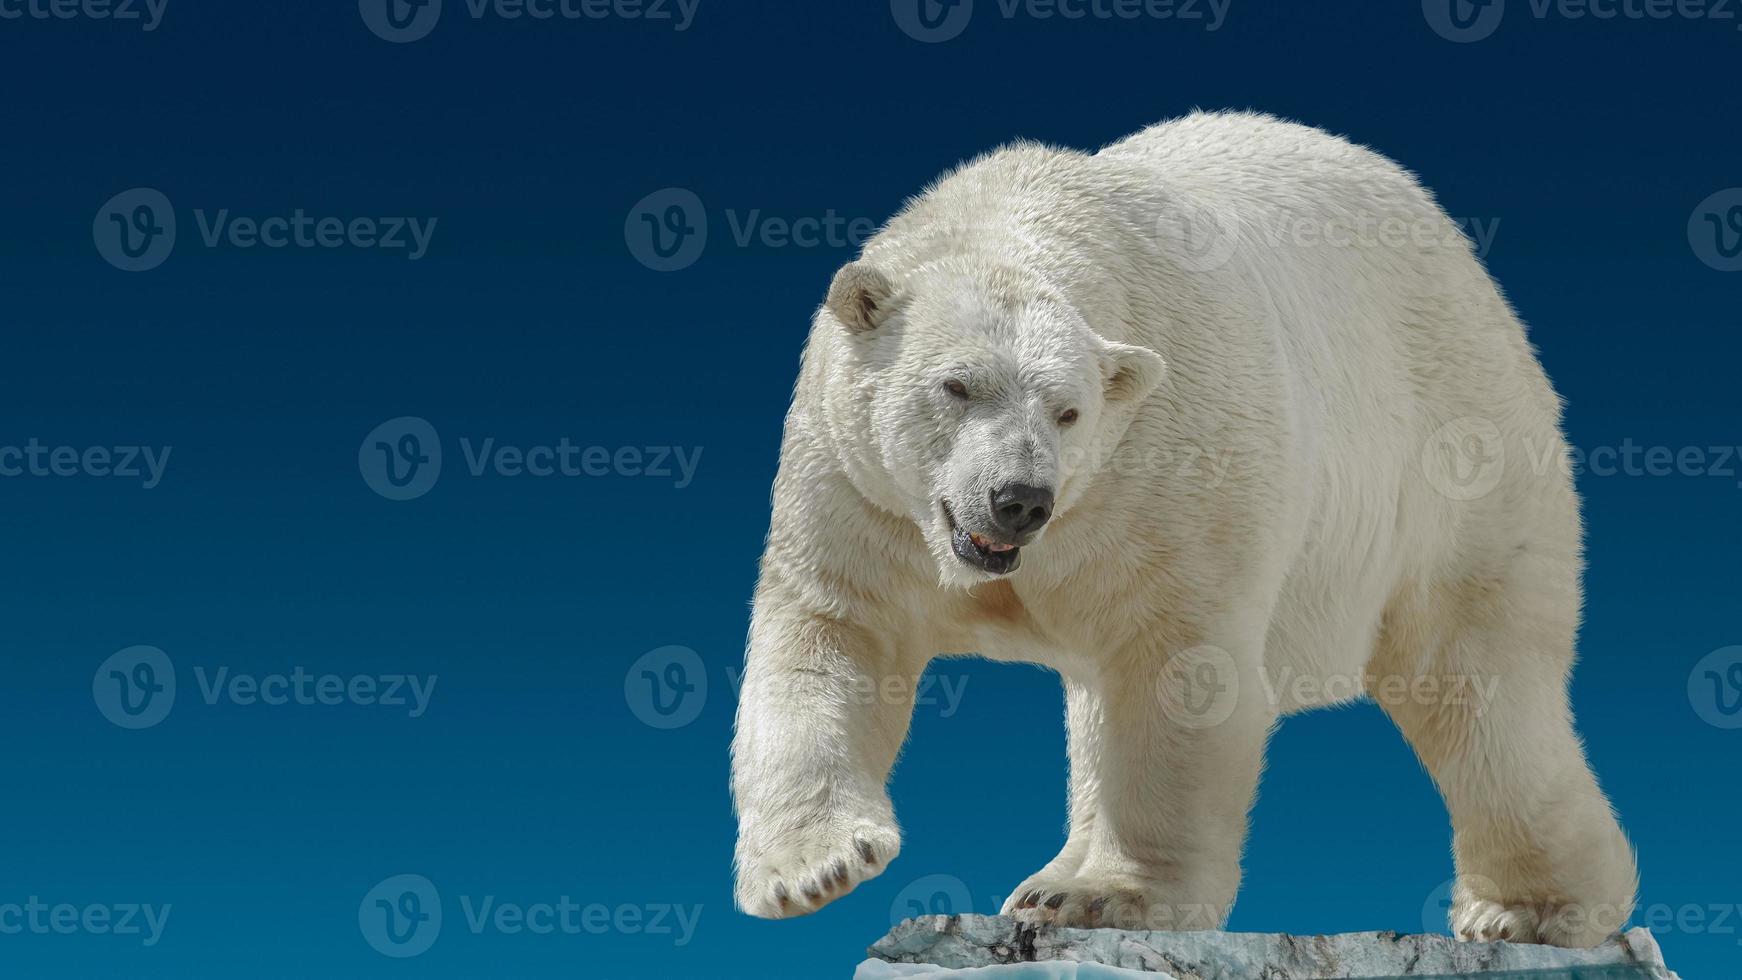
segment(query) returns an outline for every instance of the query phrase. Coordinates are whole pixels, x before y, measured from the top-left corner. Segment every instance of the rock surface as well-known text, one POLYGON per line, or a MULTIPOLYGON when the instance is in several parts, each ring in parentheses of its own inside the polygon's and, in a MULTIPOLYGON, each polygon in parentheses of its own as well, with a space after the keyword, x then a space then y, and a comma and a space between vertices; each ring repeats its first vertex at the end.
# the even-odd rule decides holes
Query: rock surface
POLYGON ((1580 950, 1512 943, 1462 943, 1443 935, 1402 935, 1386 932, 1304 937, 1250 933, 1130 931, 1111 929, 1029 928, 1005 917, 974 915, 938 916, 905 920, 868 950, 873 958, 860 966, 855 980, 936 977, 985 978, 1171 978, 1175 980, 1348 980, 1352 978, 1442 980, 1473 978, 1516 980, 1675 980, 1649 931, 1637 928, 1594 949, 1580 950))

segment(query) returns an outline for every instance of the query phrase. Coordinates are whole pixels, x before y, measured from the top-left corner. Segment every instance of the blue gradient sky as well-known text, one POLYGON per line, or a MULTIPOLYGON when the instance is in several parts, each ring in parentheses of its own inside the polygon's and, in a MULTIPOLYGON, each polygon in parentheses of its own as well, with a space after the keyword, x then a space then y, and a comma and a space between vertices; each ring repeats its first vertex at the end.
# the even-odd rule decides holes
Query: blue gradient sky
MULTIPOLYGON (((987 0, 958 38, 928 45, 902 33, 888 3, 702 3, 687 31, 639 20, 475 20, 454 0, 427 38, 391 45, 366 29, 356 3, 264 5, 172 0, 155 31, 116 21, 0 19, 5 232, 0 235, 0 446, 173 446, 161 486, 92 476, 0 478, 0 590, 10 614, 0 637, 0 928, 7 903, 172 906, 160 938, 0 931, 0 974, 9 977, 843 977, 919 888, 985 912, 1056 850, 1064 817, 1062 708, 1056 680, 1038 669, 955 660, 934 670, 961 698, 921 707, 893 790, 908 842, 891 871, 815 918, 754 922, 731 910, 727 755, 733 694, 782 419, 809 315, 848 248, 736 243, 747 217, 882 219, 945 166, 1017 136, 1092 147, 1194 106, 1260 108, 1352 135, 1416 169, 1454 215, 1500 221, 1488 262, 1531 326, 1579 446, 1727 447, 1742 443, 1742 276, 1703 263, 1686 231, 1701 201, 1742 183, 1742 38, 1735 21, 1538 18, 1519 0, 1490 38, 1461 45, 1437 36, 1420 4, 1233 2, 1219 30, 1180 20, 1007 19, 987 0), (300 208, 312 216, 436 218, 427 256, 371 249, 205 248, 194 211, 268 218, 300 208), (461 443, 700 448, 695 478, 470 476, 461 443), (438 678, 426 713, 383 705, 206 703, 200 677, 286 673, 438 678), (104 263, 92 239, 99 206, 135 186, 159 189, 174 203, 179 240, 160 268, 129 274, 104 263), (399 415, 428 420, 446 454, 440 481, 415 501, 384 500, 359 475, 359 443, 399 415), (179 685, 170 715, 142 731, 111 725, 93 699, 93 675, 109 655, 141 643, 166 652, 179 685), (708 247, 687 269, 660 274, 635 261, 624 235, 638 201, 665 187, 688 188, 708 211, 708 247), (443 929, 427 953, 395 960, 370 947, 358 913, 372 887, 396 874, 424 875, 439 893, 443 929), (637 913, 642 925, 543 936, 467 927, 466 908, 563 899, 637 913), (693 649, 707 678, 673 729, 636 692, 642 655, 672 645, 693 649), (668 906, 701 907, 689 940, 643 928, 668 906)), ((1735 976, 1742 961, 1742 866, 1735 844, 1742 733, 1693 671, 1711 652, 1741 643, 1742 459, 1724 476, 1583 476, 1592 569, 1574 700, 1594 763, 1640 850, 1645 903, 1673 911, 1659 937, 1684 978, 1735 976)), ((1439 928, 1434 892, 1451 873, 1448 824, 1428 779, 1376 708, 1361 706, 1290 719, 1273 740, 1233 929, 1301 932, 1439 928)))

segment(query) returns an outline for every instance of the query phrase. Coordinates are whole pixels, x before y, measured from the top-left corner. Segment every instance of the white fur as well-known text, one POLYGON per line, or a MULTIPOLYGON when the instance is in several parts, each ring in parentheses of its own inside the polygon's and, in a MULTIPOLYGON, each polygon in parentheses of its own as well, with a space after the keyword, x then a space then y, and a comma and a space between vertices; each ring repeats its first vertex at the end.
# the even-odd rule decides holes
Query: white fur
POLYGON ((1093 155, 1025 143, 998 150, 943 177, 879 232, 816 315, 785 433, 733 747, 739 905, 757 916, 807 913, 884 870, 900 843, 885 783, 906 734, 912 697, 889 697, 888 677, 915 678, 936 654, 967 651, 1050 666, 1064 677, 1069 732, 1071 829, 1060 855, 1014 890, 1007 912, 1074 925, 1217 928, 1236 897, 1246 820, 1269 731, 1283 714, 1368 693, 1380 700, 1432 773, 1452 812, 1458 880, 1451 919, 1459 936, 1594 945, 1627 918, 1636 884, 1632 853, 1585 761, 1565 696, 1580 602, 1581 546, 1577 501, 1564 467, 1524 465, 1531 453, 1564 452, 1558 404, 1519 322, 1460 234, 1411 175, 1377 154, 1316 130, 1250 114, 1199 114, 1155 126, 1093 155), (991 577, 953 555, 943 499, 967 529, 984 529, 986 490, 1014 478, 1054 489, 1056 513, 1010 576, 991 577), (1474 440, 1504 463, 1473 493, 1438 470, 1474 440), (942 388, 947 380, 968 381, 967 402, 942 388))

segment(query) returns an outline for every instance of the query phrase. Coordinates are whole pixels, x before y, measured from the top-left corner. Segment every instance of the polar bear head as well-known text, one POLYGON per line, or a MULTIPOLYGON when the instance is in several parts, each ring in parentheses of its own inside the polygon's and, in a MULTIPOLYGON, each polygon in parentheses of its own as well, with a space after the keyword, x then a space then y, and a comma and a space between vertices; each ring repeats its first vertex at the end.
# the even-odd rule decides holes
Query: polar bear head
POLYGON ((853 412, 861 430, 848 433, 860 458, 877 460, 879 496, 913 517, 938 563, 943 584, 966 586, 1017 571, 1023 549, 1038 545, 1049 524, 1078 500, 1116 447, 1135 409, 1165 373, 1162 357, 1150 350, 1102 338, 1058 292, 1008 269, 961 261, 939 261, 897 282, 863 259, 842 268, 833 281, 824 309, 832 316, 851 367, 853 412))

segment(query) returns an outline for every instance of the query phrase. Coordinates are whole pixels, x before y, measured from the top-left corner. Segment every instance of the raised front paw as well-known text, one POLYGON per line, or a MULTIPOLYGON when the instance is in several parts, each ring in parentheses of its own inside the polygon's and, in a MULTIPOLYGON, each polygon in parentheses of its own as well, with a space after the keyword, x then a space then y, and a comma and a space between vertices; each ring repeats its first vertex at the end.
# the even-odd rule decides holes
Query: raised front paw
POLYGON ((805 915, 851 892, 859 883, 880 875, 899 852, 900 840, 897 828, 862 821, 835 828, 827 827, 811 828, 763 847, 740 840, 737 862, 736 899, 741 910, 756 917, 775 919, 805 915))
POLYGON ((1083 928, 1189 931, 1219 929, 1224 913, 1219 906, 1182 902, 1162 886, 1129 876, 1083 874, 1055 877, 1042 873, 1025 881, 1005 903, 1001 912, 1029 925, 1050 925, 1083 928))

